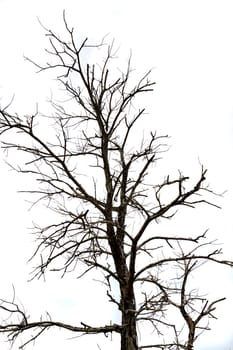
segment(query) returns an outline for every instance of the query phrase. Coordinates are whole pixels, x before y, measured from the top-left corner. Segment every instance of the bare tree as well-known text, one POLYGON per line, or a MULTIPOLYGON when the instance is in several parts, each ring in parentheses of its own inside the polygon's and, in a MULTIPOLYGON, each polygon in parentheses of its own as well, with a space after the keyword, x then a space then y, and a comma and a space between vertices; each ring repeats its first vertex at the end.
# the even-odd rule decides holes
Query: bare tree
POLYGON ((173 218, 180 206, 194 208, 201 204, 213 204, 209 198, 215 194, 205 185, 206 170, 201 166, 199 179, 191 180, 180 172, 176 178, 167 175, 160 184, 156 183, 155 166, 162 153, 166 150, 166 137, 151 131, 139 141, 137 124, 144 115, 144 109, 136 109, 137 97, 153 90, 154 82, 149 81, 149 71, 134 86, 131 78, 132 69, 129 61, 124 73, 114 68, 113 61, 116 57, 113 45, 90 45, 86 39, 79 43, 64 17, 67 39, 63 39, 51 30, 45 29, 50 45, 50 61, 44 65, 32 62, 42 71, 51 70, 58 71, 57 79, 70 103, 51 102, 56 113, 46 117, 38 112, 31 116, 19 116, 9 112, 10 106, 0 109, 0 131, 3 149, 26 153, 26 163, 14 167, 18 172, 35 177, 39 187, 27 192, 39 197, 34 202, 44 201, 57 214, 57 221, 43 227, 36 225, 37 245, 33 258, 40 258, 34 273, 34 278, 40 278, 48 270, 60 271, 63 275, 70 271, 82 271, 80 278, 95 268, 103 273, 103 282, 107 287, 107 299, 116 305, 121 315, 121 323, 92 326, 92 322, 75 325, 57 322, 50 316, 43 320, 29 321, 26 311, 13 300, 1 300, 0 308, 6 316, 0 327, 0 332, 8 334, 9 342, 28 334, 21 348, 37 338, 47 329, 57 327, 81 334, 116 333, 120 335, 120 350, 157 349, 193 349, 195 340, 202 331, 208 329, 208 319, 213 317, 216 304, 225 298, 210 301, 189 286, 189 279, 195 269, 205 261, 232 266, 232 262, 220 259, 221 250, 216 248, 206 237, 206 232, 193 236, 158 234, 158 225, 160 220, 173 218), (143 337, 139 338, 140 328, 142 324, 148 329, 155 331, 154 342, 148 345, 143 337), (88 57, 94 50, 103 51, 104 60, 98 64, 90 64, 88 57), (174 323, 168 316, 177 311, 181 321, 174 323), (119 299, 112 291, 111 287, 114 282, 119 288, 119 299), (41 130, 42 123, 49 131, 41 130), (169 196, 163 194, 169 189, 169 196))

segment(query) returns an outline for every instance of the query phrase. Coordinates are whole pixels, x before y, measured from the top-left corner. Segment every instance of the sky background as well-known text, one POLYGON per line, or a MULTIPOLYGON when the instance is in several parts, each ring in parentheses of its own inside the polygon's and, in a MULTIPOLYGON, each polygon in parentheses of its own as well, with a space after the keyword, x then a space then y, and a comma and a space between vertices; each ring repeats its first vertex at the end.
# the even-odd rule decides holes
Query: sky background
MULTIPOLYGON (((155 92, 145 99, 149 120, 145 123, 160 133, 170 135, 169 143, 172 147, 161 164, 164 171, 172 172, 181 169, 186 174, 195 176, 199 168, 199 160, 208 170, 208 181, 216 192, 227 191, 222 199, 217 199, 223 208, 218 211, 214 209, 204 209, 182 219, 183 226, 190 230, 190 221, 193 217, 191 227, 199 232, 209 227, 211 236, 219 239, 222 243, 227 256, 232 259, 232 234, 233 222, 232 209, 233 187, 232 183, 233 173, 233 22, 233 2, 222 0, 168 1, 144 0, 97 1, 47 0, 0 0, 0 104, 7 104, 14 94, 13 109, 19 113, 26 114, 34 113, 37 101, 41 109, 49 108, 46 101, 50 96, 55 82, 51 80, 56 76, 35 73, 37 69, 24 60, 23 54, 37 61, 44 62, 46 41, 43 30, 38 23, 37 16, 45 26, 63 34, 62 10, 66 9, 67 19, 78 35, 98 41, 107 33, 110 41, 114 37, 121 50, 123 64, 131 49, 133 54, 133 67, 137 69, 138 77, 153 67, 152 76, 156 83, 155 92)), ((72 277, 67 277, 65 282, 50 276, 46 284, 39 282, 27 283, 29 273, 32 269, 34 263, 24 264, 31 254, 33 238, 27 233, 33 217, 23 196, 15 193, 25 185, 25 179, 10 171, 1 158, 1 181, 0 185, 1 197, 1 232, 0 263, 1 289, 0 297, 12 298, 12 282, 22 303, 27 305, 28 314, 32 309, 34 314, 39 316, 47 309, 57 318, 75 322, 75 313, 85 315, 86 311, 82 307, 82 295, 90 292, 90 310, 97 306, 96 317, 102 315, 101 296, 96 290, 93 298, 94 284, 84 291, 74 284, 72 277)), ((229 300, 220 305, 217 313, 219 320, 211 323, 213 331, 204 334, 197 343, 196 350, 214 349, 223 350, 233 349, 233 328, 232 324, 233 298, 233 272, 215 267, 214 271, 203 271, 203 284, 207 281, 211 295, 227 296, 229 300), (214 275, 215 280, 208 279, 214 275)), ((42 350, 50 341, 57 350, 65 348, 76 349, 79 341, 67 344, 66 340, 69 335, 60 333, 52 336, 52 332, 42 338, 33 348, 31 344, 28 349, 42 350)), ((106 310, 107 320, 111 318, 111 310, 106 310)), ((1 345, 1 350, 9 349, 8 345, 1 345)))

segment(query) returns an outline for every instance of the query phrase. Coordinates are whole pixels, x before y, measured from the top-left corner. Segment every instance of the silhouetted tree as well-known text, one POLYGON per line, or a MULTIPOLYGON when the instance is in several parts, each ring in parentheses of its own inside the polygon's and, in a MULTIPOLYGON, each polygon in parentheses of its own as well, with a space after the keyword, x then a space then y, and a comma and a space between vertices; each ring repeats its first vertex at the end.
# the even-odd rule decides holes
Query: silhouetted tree
POLYGON ((223 299, 209 301, 189 286, 189 278, 194 270, 204 262, 208 261, 232 266, 232 262, 219 259, 221 251, 206 240, 206 233, 198 235, 166 235, 158 233, 159 220, 164 218, 171 219, 181 206, 193 208, 202 203, 212 204, 207 198, 214 193, 205 185, 206 170, 201 166, 199 179, 191 180, 180 172, 176 178, 167 175, 161 184, 157 183, 154 169, 158 159, 166 149, 166 138, 151 130, 146 137, 142 137, 137 123, 144 115, 144 109, 137 109, 135 102, 138 96, 152 91, 155 83, 149 80, 150 71, 135 84, 130 80, 132 71, 129 59, 125 72, 117 70, 112 62, 116 57, 113 45, 107 46, 103 42, 99 45, 90 45, 87 39, 79 43, 64 17, 67 39, 62 39, 51 30, 45 29, 49 42, 51 60, 45 65, 34 63, 42 72, 48 70, 58 71, 57 80, 70 100, 68 104, 51 101, 56 113, 47 117, 37 113, 31 116, 20 116, 9 112, 10 106, 0 109, 0 131, 3 147, 27 154, 27 162, 15 168, 18 172, 35 177, 39 187, 27 192, 40 196, 34 202, 45 201, 50 209, 59 214, 56 221, 44 227, 34 226, 38 238, 34 257, 39 256, 40 260, 33 276, 40 278, 49 268, 66 274, 69 270, 82 271, 80 278, 94 269, 102 271, 104 283, 107 287, 107 299, 116 305, 121 315, 121 323, 93 326, 92 321, 75 325, 58 322, 49 317, 31 322, 22 308, 13 300, 2 300, 0 308, 7 316, 0 326, 0 332, 7 333, 10 342, 22 336, 24 341, 22 348, 42 334, 45 329, 57 327, 81 334, 116 333, 120 335, 120 350, 134 350, 151 348, 191 350, 200 331, 208 328, 208 318, 214 317, 213 312, 217 303, 223 299), (148 344, 144 338, 139 341, 138 333, 142 324, 149 329, 156 330, 154 344, 148 344), (89 60, 94 60, 94 50, 103 50, 104 62, 91 64, 89 60), (169 320, 170 309, 179 314, 184 321, 175 323, 169 320), (119 299, 112 291, 112 283, 119 287, 119 299), (88 60, 89 53, 92 58, 88 60))

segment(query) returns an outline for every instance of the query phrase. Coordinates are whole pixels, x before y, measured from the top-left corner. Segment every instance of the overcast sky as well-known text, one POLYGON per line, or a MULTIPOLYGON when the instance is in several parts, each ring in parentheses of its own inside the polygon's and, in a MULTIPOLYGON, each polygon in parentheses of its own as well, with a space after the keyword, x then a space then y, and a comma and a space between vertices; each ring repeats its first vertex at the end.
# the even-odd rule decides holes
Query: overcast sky
MULTIPOLYGON (((208 169, 208 180, 217 193, 228 190, 221 201, 222 211, 204 211, 191 227, 210 228, 211 235, 223 242, 226 252, 231 258, 233 221, 232 208, 233 188, 232 184, 233 172, 233 22, 233 1, 197 0, 193 1, 165 0, 122 0, 118 1, 106 0, 53 0, 0 0, 0 103, 7 103, 15 94, 13 108, 19 113, 31 113, 35 111, 35 105, 38 101, 41 108, 46 108, 45 100, 50 96, 53 84, 50 76, 35 74, 35 68, 23 60, 23 54, 43 63, 46 40, 44 33, 37 20, 37 16, 45 26, 62 33, 62 10, 66 9, 68 21, 82 37, 88 37, 97 41, 107 34, 121 46, 122 54, 125 59, 131 48, 133 55, 133 65, 138 71, 138 76, 153 67, 152 75, 156 82, 155 92, 145 102, 149 114, 148 118, 151 128, 170 135, 171 149, 163 164, 164 168, 170 171, 181 169, 190 175, 196 174, 200 160, 208 169)), ((24 180, 8 170, 1 159, 1 229, 2 233, 0 253, 1 296, 6 297, 12 290, 10 284, 14 283, 23 303, 27 302, 29 313, 31 306, 39 315, 48 307, 60 320, 61 313, 68 322, 71 316, 75 323, 74 309, 80 313, 82 293, 74 287, 67 290, 66 284, 51 278, 46 286, 36 283, 27 284, 27 274, 32 268, 32 264, 25 267, 25 260, 30 256, 32 237, 28 236, 26 230, 32 219, 22 196, 16 195, 24 180)), ((226 350, 233 349, 232 341, 233 329, 231 316, 233 309, 233 274, 231 270, 221 271, 219 281, 210 282, 210 289, 230 298, 218 311, 219 320, 212 324, 213 331, 203 335, 198 343, 197 350, 211 349, 226 350)), ((67 347, 76 349, 78 345, 65 346, 66 334, 56 347, 52 338, 53 348, 60 349, 67 347)), ((45 336, 33 349, 42 350, 47 343, 45 336)), ((190 223, 190 217, 184 219, 188 230, 190 223)), ((96 303, 91 294, 93 288, 90 287, 90 300, 96 303)), ((220 270, 216 269, 209 274, 217 274, 220 270)), ((102 315, 100 305, 98 315, 102 315)), ((111 312, 106 318, 111 319, 111 312)), ((4 346, 0 345, 1 349, 5 350, 4 346)))

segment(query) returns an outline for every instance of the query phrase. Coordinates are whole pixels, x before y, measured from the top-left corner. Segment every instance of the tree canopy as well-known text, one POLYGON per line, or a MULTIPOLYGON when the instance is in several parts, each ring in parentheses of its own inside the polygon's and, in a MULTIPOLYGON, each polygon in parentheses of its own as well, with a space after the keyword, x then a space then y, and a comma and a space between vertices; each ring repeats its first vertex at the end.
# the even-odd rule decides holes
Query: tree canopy
POLYGON ((192 232, 185 234, 160 234, 159 223, 164 220, 172 220, 181 207, 192 209, 202 204, 214 205, 214 193, 206 183, 207 170, 201 165, 199 178, 194 179, 180 171, 177 177, 166 175, 161 183, 157 182, 158 162, 167 150, 166 136, 161 136, 154 130, 142 133, 140 120, 146 121, 145 109, 136 103, 139 96, 152 92, 155 84, 150 78, 150 70, 134 84, 130 58, 125 70, 119 70, 115 63, 117 53, 113 44, 107 45, 103 41, 99 44, 91 44, 86 38, 80 42, 64 17, 66 35, 64 39, 50 29, 45 29, 50 46, 47 51, 50 57, 45 65, 29 60, 42 72, 51 70, 55 72, 58 83, 64 94, 64 101, 51 101, 55 113, 46 116, 39 111, 31 116, 20 116, 10 112, 12 106, 0 107, 0 131, 2 147, 10 151, 14 150, 25 155, 25 162, 13 166, 16 171, 34 178, 39 186, 30 190, 36 204, 44 203, 57 214, 49 225, 43 226, 43 217, 40 224, 35 224, 33 231, 35 235, 36 247, 33 257, 38 262, 33 278, 40 278, 49 270, 60 272, 63 276, 71 271, 80 278, 96 270, 102 272, 103 294, 106 289, 106 301, 114 304, 121 315, 121 322, 104 325, 92 325, 92 320, 87 324, 80 320, 78 326, 55 321, 52 315, 33 321, 29 320, 25 311, 13 300, 2 300, 0 308, 3 313, 3 320, 0 326, 0 332, 5 333, 13 343, 18 337, 24 339, 21 349, 39 337, 47 329, 56 327, 80 334, 103 334, 116 333, 120 338, 120 350, 134 350, 150 348, 192 350, 196 339, 203 331, 208 329, 208 320, 215 317, 213 313, 217 304, 225 297, 210 301, 189 283, 192 273, 205 262, 209 262, 231 266, 233 262, 221 259, 221 250, 208 240, 206 231, 193 236, 192 232), (153 343, 148 343, 143 334, 151 331, 155 333, 153 343), (103 60, 95 63, 95 51, 102 54, 103 60), (174 324, 174 314, 178 320, 174 324))

